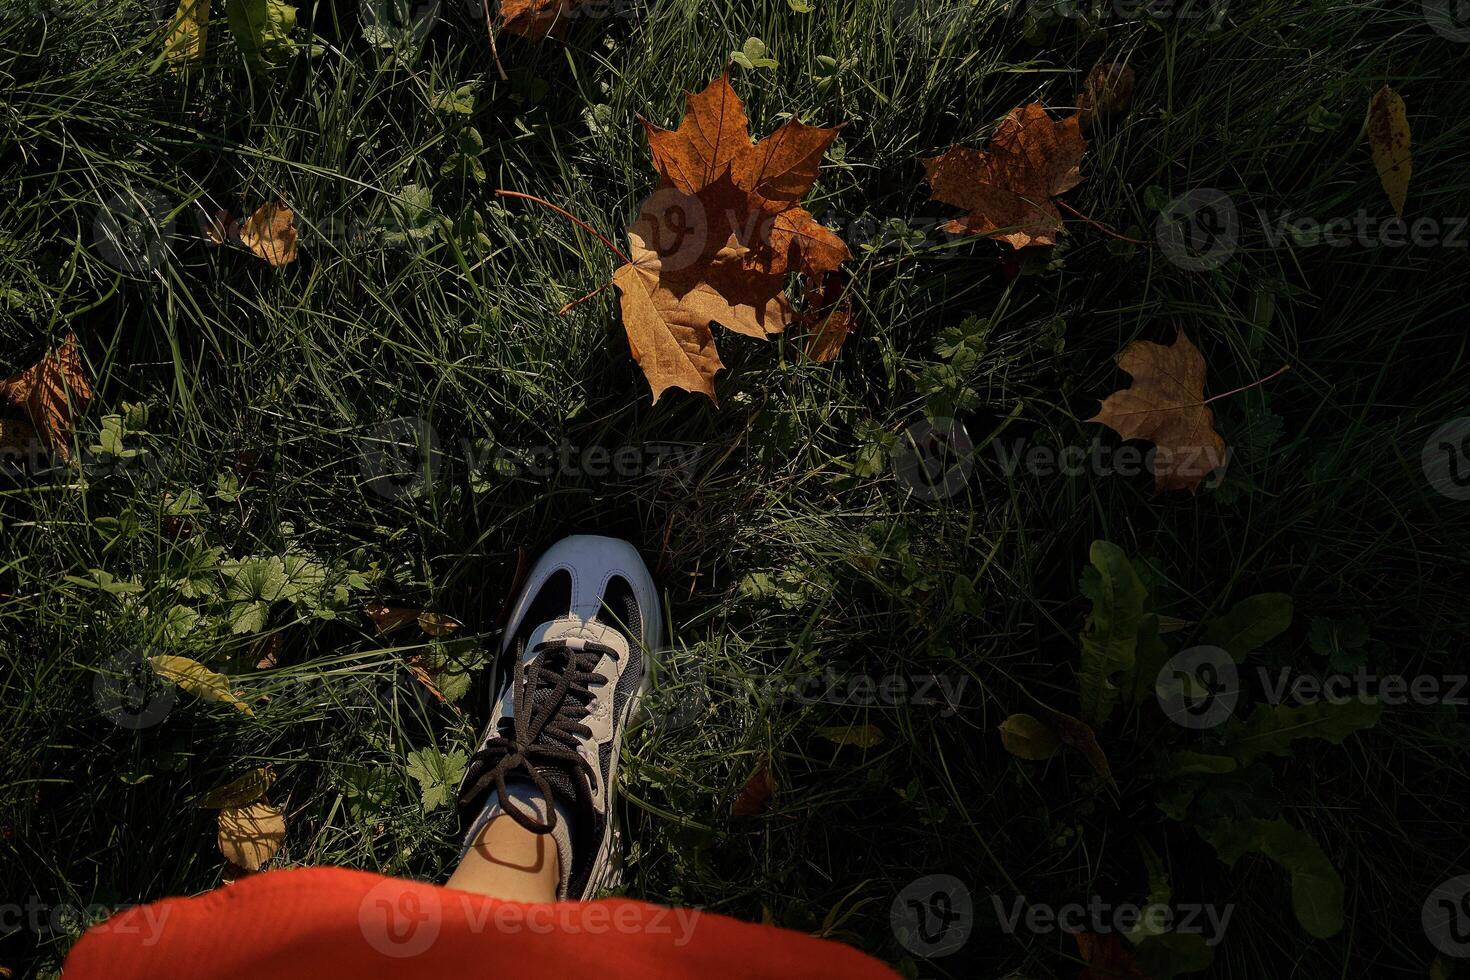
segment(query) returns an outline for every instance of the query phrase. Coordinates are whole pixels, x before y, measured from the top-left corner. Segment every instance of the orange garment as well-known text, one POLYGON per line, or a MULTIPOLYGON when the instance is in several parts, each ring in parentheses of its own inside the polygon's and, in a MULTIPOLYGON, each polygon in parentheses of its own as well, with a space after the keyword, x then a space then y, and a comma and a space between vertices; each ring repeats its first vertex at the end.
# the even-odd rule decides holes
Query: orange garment
POLYGON ((653 978, 841 978, 845 980, 895 980, 897 975, 877 960, 839 943, 691 909, 673 909, 625 899, 537 904, 509 902, 429 884, 337 868, 313 868, 264 873, 194 898, 173 898, 124 911, 89 930, 70 952, 63 969, 64 980, 320 980, 324 978, 431 980, 490 977, 518 980, 649 980, 653 978))

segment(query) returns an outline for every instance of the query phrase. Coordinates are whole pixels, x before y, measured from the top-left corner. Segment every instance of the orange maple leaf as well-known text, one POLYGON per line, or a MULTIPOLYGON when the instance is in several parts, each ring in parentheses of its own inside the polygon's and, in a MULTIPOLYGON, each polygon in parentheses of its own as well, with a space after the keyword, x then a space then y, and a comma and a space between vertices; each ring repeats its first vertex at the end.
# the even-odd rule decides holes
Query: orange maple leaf
POLYGON ((713 377, 723 366, 715 346, 712 323, 758 339, 780 332, 797 317, 784 289, 788 272, 801 272, 815 283, 850 256, 844 242, 799 205, 816 180, 821 157, 838 132, 791 121, 758 143, 752 143, 743 106, 730 85, 728 71, 701 92, 688 94, 686 115, 677 130, 666 130, 642 119, 661 184, 641 205, 638 218, 629 231, 630 261, 616 271, 623 321, 632 352, 649 382, 655 402, 669 386, 702 393, 715 400, 713 377))
POLYGON ((503 31, 535 40, 539 40, 564 28, 578 4, 577 0, 500 0, 499 11, 503 31))
POLYGON ((33 366, 10 378, 0 381, 0 400, 27 413, 37 433, 64 460, 69 459, 70 452, 67 438, 72 430, 76 415, 85 409, 92 396, 92 391, 81 362, 80 349, 75 333, 68 333, 56 350, 49 352, 33 366))
POLYGON ((1132 386, 1109 395, 1091 421, 1105 424, 1127 439, 1144 439, 1155 443, 1157 449, 1153 463, 1156 493, 1174 489, 1187 489, 1194 492, 1205 477, 1228 463, 1228 451, 1225 441, 1214 428, 1212 412, 1204 395, 1206 365, 1202 355, 1181 330, 1172 346, 1134 340, 1117 355, 1117 365, 1133 377, 1132 386))
POLYGON ((1054 122, 1039 102, 1014 109, 1000 122, 986 151, 956 146, 940 156, 923 160, 933 199, 965 208, 969 212, 962 218, 949 221, 944 227, 953 234, 991 234, 1018 249, 1032 245, 1055 245, 1063 223, 1053 198, 1077 185, 1081 179, 1079 165, 1086 147, 1076 115, 1054 122))

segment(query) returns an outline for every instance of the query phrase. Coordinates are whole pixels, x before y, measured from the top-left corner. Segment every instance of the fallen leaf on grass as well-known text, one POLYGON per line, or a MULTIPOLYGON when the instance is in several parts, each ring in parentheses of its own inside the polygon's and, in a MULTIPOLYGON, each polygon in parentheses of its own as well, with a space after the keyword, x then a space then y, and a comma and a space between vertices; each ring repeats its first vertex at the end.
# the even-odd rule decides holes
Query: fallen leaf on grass
POLYGON ((181 0, 173 17, 165 43, 166 56, 175 66, 203 59, 210 11, 210 0, 181 0))
POLYGON ((1087 145, 1076 115, 1054 122, 1038 102, 1013 109, 1000 123, 985 152, 958 146, 939 156, 923 160, 933 199, 967 209, 965 217, 947 222, 944 229, 956 234, 993 235, 1018 249, 1033 245, 1055 245, 1063 224, 1053 198, 1081 182, 1079 165, 1087 145))
MULTIPOLYGON (((71 452, 66 438, 72 431, 76 415, 85 409, 93 394, 82 365, 79 346, 75 333, 68 333, 58 348, 48 353, 35 365, 8 379, 0 380, 0 401, 28 413, 35 432, 64 460, 69 459, 71 452)), ((23 431, 17 430, 17 436, 25 435, 23 431)))
POLYGON ((1135 74, 1132 68, 1124 64, 1097 64, 1090 70, 1076 99, 1079 123, 1084 129, 1098 119, 1103 119, 1126 112, 1132 101, 1135 85, 1135 74))
POLYGON ((200 222, 205 239, 211 246, 220 246, 240 243, 240 227, 231 212, 225 209, 218 209, 211 215, 204 216, 200 222))
POLYGON ((797 317, 785 293, 785 276, 796 271, 815 284, 850 256, 845 243, 798 204, 816 181, 821 159, 839 130, 811 127, 792 119, 758 143, 751 143, 747 116, 726 72, 702 91, 688 94, 686 114, 676 130, 665 130, 641 118, 662 183, 640 206, 639 217, 629 230, 630 260, 613 275, 621 295, 621 313, 633 355, 649 382, 655 402, 669 386, 704 394, 715 400, 713 377, 722 367, 711 328, 713 322, 756 339, 779 333, 797 317))
POLYGON ((1367 116, 1367 127, 1370 151, 1382 185, 1397 216, 1402 217, 1412 170, 1412 158, 1410 142, 1410 131, 1404 100, 1386 84, 1371 98, 1367 116))
POLYGON ((1133 385, 1106 397, 1093 421, 1107 425, 1125 439, 1146 439, 1158 447, 1153 460, 1156 493, 1179 488, 1195 492, 1203 478, 1228 463, 1226 442, 1214 428, 1213 414, 1204 397, 1206 365, 1202 355, 1181 330, 1171 346, 1145 341, 1132 341, 1117 357, 1118 366, 1132 376, 1133 385))
POLYGON ((749 817, 764 811, 776 787, 774 779, 770 773, 768 760, 763 758, 759 762, 756 770, 750 777, 732 804, 730 812, 732 817, 749 817))
POLYGON ((455 619, 444 614, 426 611, 421 611, 417 617, 417 622, 421 630, 430 636, 438 638, 453 634, 462 628, 462 624, 455 619))
POLYGON ((239 227, 239 241, 272 267, 281 267, 294 261, 297 255, 297 232, 294 226, 294 213, 283 204, 270 203, 260 207, 239 227))
POLYGON ((1053 710, 1048 714, 1048 721, 1063 744, 1081 753, 1095 771, 1106 778, 1111 779, 1110 765, 1097 739, 1095 731, 1086 723, 1069 715, 1053 710))
POLYGON ((189 658, 171 655, 160 655, 147 658, 155 673, 202 699, 230 704, 246 715, 254 715, 252 708, 230 689, 228 678, 189 658))
POLYGON ((1075 749, 1083 755, 1094 770, 1105 777, 1111 778, 1110 766, 1091 726, 1062 712, 1048 711, 1045 721, 1027 713, 1012 714, 998 726, 1003 745, 1012 756, 1031 761, 1044 761, 1053 757, 1062 745, 1075 749))
POLYGON ((882 743, 885 738, 884 733, 875 724, 841 726, 818 728, 817 734, 837 744, 866 748, 872 748, 882 743))
POLYGON ((254 769, 235 779, 211 790, 202 797, 198 805, 203 808, 215 809, 236 808, 245 806, 259 799, 273 784, 275 777, 271 767, 265 766, 254 769))
POLYGON ((1031 714, 1017 713, 1009 716, 998 727, 1003 746, 1010 755, 1030 761, 1044 761, 1054 756, 1061 746, 1060 738, 1054 730, 1031 714))
POLYGON ((286 822, 282 812, 263 800, 243 806, 222 808, 219 812, 217 838, 220 852, 231 863, 249 871, 256 871, 278 851, 286 832, 286 822))
POLYGON ((822 285, 807 294, 808 309, 803 312, 803 324, 811 330, 805 350, 806 356, 815 362, 826 363, 836 359, 852 331, 854 320, 851 301, 847 295, 845 277, 839 272, 832 272, 823 277, 822 285))
POLYGON ((502 31, 535 40, 543 39, 568 23, 578 0, 501 0, 499 7, 502 31))
POLYGON ((438 638, 450 635, 462 628, 462 623, 448 615, 409 607, 392 607, 376 602, 365 604, 363 611, 380 635, 387 635, 415 621, 426 635, 438 638))

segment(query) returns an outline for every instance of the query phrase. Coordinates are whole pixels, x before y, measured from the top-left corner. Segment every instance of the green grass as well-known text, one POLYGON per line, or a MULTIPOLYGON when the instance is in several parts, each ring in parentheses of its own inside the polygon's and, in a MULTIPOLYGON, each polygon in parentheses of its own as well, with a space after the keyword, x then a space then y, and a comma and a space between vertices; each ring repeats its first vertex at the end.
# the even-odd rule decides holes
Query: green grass
MULTIPOLYGON (((1149 759, 1174 733, 1133 712, 1098 731, 1118 781, 1105 786, 1074 753, 1038 765, 1006 756, 994 727, 1037 703, 1076 713, 1077 636, 1088 608, 1075 585, 1093 539, 1111 539, 1150 567, 1158 611, 1195 623, 1258 591, 1290 592, 1297 620, 1264 662, 1324 670, 1307 641, 1311 617, 1365 620, 1372 668, 1411 675, 1463 671, 1470 505, 1435 493, 1419 469, 1423 443, 1440 424, 1466 413, 1466 249, 1271 243, 1255 216, 1388 216, 1360 124, 1371 94, 1388 83, 1407 99, 1416 155, 1406 218, 1470 216, 1464 46, 1434 35, 1413 3, 1232 3, 1218 31, 1192 23, 1030 16, 982 0, 957 21, 924 22, 882 0, 822 0, 805 16, 778 0, 726 5, 680 2, 574 26, 563 43, 501 42, 509 81, 498 81, 478 19, 449 3, 422 48, 391 59, 328 3, 300 13, 326 49, 267 76, 248 74, 217 10, 206 64, 184 76, 156 66, 159 21, 146 3, 65 3, 1 13, 0 377, 22 370, 69 328, 79 335, 98 395, 78 426, 82 447, 128 402, 150 410, 138 466, 81 476, 73 469, 0 481, 0 607, 3 901, 59 908, 143 901, 216 886, 223 866, 200 794, 254 765, 273 764, 291 829, 277 865, 333 864, 441 880, 457 853, 449 808, 425 813, 405 762, 410 750, 472 750, 483 705, 472 693, 457 712, 428 699, 404 664, 415 653, 470 661, 492 645, 518 556, 578 530, 625 535, 642 548, 665 592, 678 666, 703 673, 706 705, 686 726, 644 727, 624 747, 628 894, 835 936, 923 976, 1075 976, 1076 944, 1063 933, 1005 935, 992 910, 998 900, 1141 902, 1148 890, 1138 840, 1162 855, 1178 901, 1236 906, 1212 976, 1423 976, 1435 952, 1418 921, 1425 896, 1466 864, 1464 708, 1402 706, 1339 747, 1309 742, 1270 764, 1284 815, 1314 836, 1346 881, 1347 928, 1315 941, 1293 922, 1285 875, 1258 857, 1226 869, 1206 844, 1157 811, 1149 759), (623 338, 612 289, 558 317, 557 308, 608 281, 615 257, 544 208, 492 196, 497 186, 556 200, 618 241, 655 180, 637 113, 666 126, 750 35, 768 43, 780 68, 734 75, 758 137, 790 114, 820 125, 849 120, 808 206, 843 229, 954 216, 928 198, 918 158, 984 140, 1006 110, 1030 99, 1065 108, 1092 63, 1129 60, 1139 75, 1133 111, 1095 133, 1069 204, 1130 237, 1154 237, 1152 195, 1220 187, 1241 211, 1241 247, 1218 271, 1194 273, 1072 221, 1054 267, 1009 278, 995 243, 850 239, 858 330, 834 365, 805 362, 796 337, 763 344, 721 332, 720 408, 673 391, 653 407, 623 338), (968 387, 961 415, 973 435, 1053 446, 1118 444, 1087 417, 1124 380, 1111 359, 1131 339, 1167 340, 1182 326, 1208 358, 1210 394, 1237 389, 1289 362, 1289 374, 1213 405, 1234 453, 1226 489, 1152 496, 1149 476, 1008 474, 987 447, 962 494, 933 503, 909 495, 882 458, 885 439, 968 387), (258 700, 254 717, 183 695, 161 724, 130 732, 100 714, 93 682, 119 650, 164 647, 205 660, 258 700), (264 630, 232 634, 219 600, 181 600, 178 569, 194 547, 222 548, 224 561, 305 553, 349 593, 272 605, 264 630), (611 476, 475 477, 463 447, 481 439, 506 448, 676 445, 690 464, 611 476), (889 904, 909 881, 938 872, 962 878, 975 899, 974 929, 965 953, 926 962, 905 951, 890 927, 889 904), (938 675, 965 682, 962 710, 834 704, 771 695, 781 678, 830 669, 843 676, 938 675), (303 255, 283 270, 197 241, 201 209, 245 212, 276 197, 298 212, 303 255), (388 498, 367 487, 361 460, 386 419, 428 419, 444 453, 422 490, 388 498), (152 264, 119 270, 93 223, 119 194, 158 201, 177 231, 152 264), (405 185, 428 187, 445 222, 479 211, 489 247, 450 233, 399 246, 381 234, 405 185), (430 111, 432 95, 472 82, 488 180, 482 185, 439 174, 464 119, 430 111), (469 642, 435 646, 411 631, 380 638, 356 610, 369 599, 442 610, 464 621, 469 642), (985 353, 947 374, 935 343, 970 317, 984 320, 985 353), (736 821, 729 805, 763 757, 779 787, 764 815, 736 821), (210 617, 187 640, 161 640, 161 615, 182 601, 210 617), (886 737, 872 749, 833 745, 818 728, 873 723, 886 737), (94 568, 142 587, 121 598, 76 583, 94 568), (384 773, 378 798, 349 797, 357 766, 384 773), (818 90, 819 54, 847 65, 837 85, 818 90), (166 511, 192 488, 209 510, 180 519, 166 511), (238 503, 211 496, 229 472, 247 481, 238 503), (255 668, 262 637, 279 638, 279 666, 255 668), (952 598, 957 575, 974 580, 977 604, 952 598)), ((0 937, 0 965, 47 974, 79 933, 74 925, 0 937)))

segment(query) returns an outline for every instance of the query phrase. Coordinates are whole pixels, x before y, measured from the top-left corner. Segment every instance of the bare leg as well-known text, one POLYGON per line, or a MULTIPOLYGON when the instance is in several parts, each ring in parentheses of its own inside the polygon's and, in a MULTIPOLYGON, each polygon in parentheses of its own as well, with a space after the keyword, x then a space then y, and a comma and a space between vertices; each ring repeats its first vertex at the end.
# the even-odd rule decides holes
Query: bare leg
POLYGON ((537 834, 522 828, 512 817, 501 814, 488 822, 446 883, 447 887, 519 902, 554 902, 561 877, 556 845, 549 834, 537 834))

